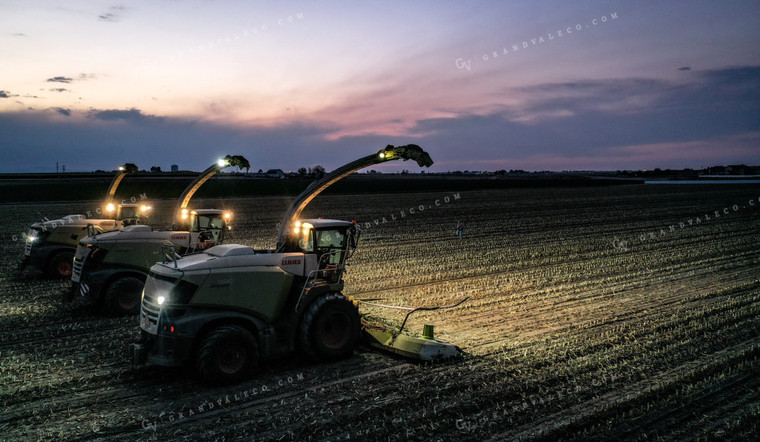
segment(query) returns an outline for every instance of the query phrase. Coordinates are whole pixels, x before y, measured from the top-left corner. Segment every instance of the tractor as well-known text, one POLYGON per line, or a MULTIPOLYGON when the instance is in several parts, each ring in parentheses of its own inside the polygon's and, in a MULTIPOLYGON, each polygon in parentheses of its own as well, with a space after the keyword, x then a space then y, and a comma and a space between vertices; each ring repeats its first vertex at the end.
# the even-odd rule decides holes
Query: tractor
POLYGON ((298 352, 316 360, 329 361, 349 356, 365 336, 377 346, 408 356, 429 359, 459 354, 457 347, 434 340, 431 330, 421 339, 390 332, 368 322, 358 312, 359 301, 342 295, 344 270, 358 243, 361 231, 355 222, 327 219, 299 219, 300 213, 313 198, 336 181, 364 167, 396 159, 415 160, 421 167, 433 164, 430 156, 417 145, 388 146, 378 152, 345 165, 311 184, 289 207, 280 223, 276 249, 260 250, 237 244, 219 245, 195 254, 179 256, 169 246, 165 250, 166 259, 152 266, 144 288, 140 315, 141 339, 131 347, 133 360, 137 365, 147 362, 163 366, 193 364, 203 381, 213 384, 236 383, 252 375, 259 361, 298 352))
POLYGON ((139 224, 144 220, 151 207, 143 203, 114 203, 114 196, 117 188, 126 175, 137 171, 137 166, 128 163, 120 166, 108 189, 105 202, 103 208, 97 211, 106 214, 107 218, 101 219, 88 219, 83 215, 68 215, 58 219, 50 220, 46 219, 33 223, 25 239, 24 257, 19 266, 19 271, 23 272, 26 268, 36 269, 46 273, 51 277, 58 278, 71 278, 73 259, 79 240, 87 235, 88 225, 97 232, 106 232, 119 229, 125 226, 139 224))
POLYGON ((163 257, 162 248, 169 246, 175 253, 186 254, 212 247, 223 242, 225 233, 229 229, 232 215, 230 211, 215 209, 189 209, 188 205, 194 193, 211 177, 226 168, 233 165, 247 169, 251 166, 243 156, 228 156, 213 164, 188 185, 180 197, 172 230, 155 230, 149 225, 131 225, 116 231, 101 233, 92 228, 91 234, 80 240, 73 262, 72 281, 71 289, 64 292, 64 301, 74 301, 83 306, 99 306, 112 315, 135 315, 139 312, 142 289, 150 267, 163 257))

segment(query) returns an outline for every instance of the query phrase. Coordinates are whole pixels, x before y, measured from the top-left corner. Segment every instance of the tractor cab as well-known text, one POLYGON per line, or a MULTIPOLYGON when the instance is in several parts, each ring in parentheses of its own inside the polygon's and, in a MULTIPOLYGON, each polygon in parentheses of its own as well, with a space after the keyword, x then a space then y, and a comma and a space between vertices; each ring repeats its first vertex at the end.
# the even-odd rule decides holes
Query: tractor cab
POLYGON ((357 245, 360 232, 355 223, 337 220, 315 219, 310 219, 295 222, 290 246, 287 251, 292 252, 300 252, 306 254, 315 254, 317 258, 319 276, 331 282, 337 282, 341 276, 347 260, 353 253, 357 245))
POLYGON ((181 230, 188 230, 192 238, 192 243, 196 249, 206 249, 221 244, 224 239, 225 231, 231 229, 230 223, 232 216, 232 212, 218 209, 199 209, 193 210, 183 209, 181 216, 182 224, 179 226, 181 230))

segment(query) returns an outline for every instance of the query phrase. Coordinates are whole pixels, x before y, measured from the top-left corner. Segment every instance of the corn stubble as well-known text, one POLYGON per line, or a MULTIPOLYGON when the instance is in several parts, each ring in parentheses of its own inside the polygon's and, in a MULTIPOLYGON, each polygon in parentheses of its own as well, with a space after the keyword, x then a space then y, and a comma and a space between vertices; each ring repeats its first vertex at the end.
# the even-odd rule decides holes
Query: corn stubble
MULTIPOLYGON (((294 357, 263 363, 253 381, 220 389, 200 386, 188 369, 133 368, 126 350, 139 334, 136 318, 107 318, 60 303, 58 295, 67 283, 29 276, 19 280, 14 271, 24 245, 9 239, 32 221, 38 208, 22 204, 0 206, 5 223, 0 226, 2 257, 0 280, 0 428, 8 439, 51 439, 55 438, 321 440, 367 439, 414 440, 682 438, 746 438, 757 433, 760 410, 760 209, 744 209, 702 224, 669 231, 666 226, 760 196, 758 186, 637 186, 593 189, 527 189, 463 192, 457 201, 436 206, 432 203, 444 194, 416 193, 401 195, 322 195, 304 215, 374 223, 364 231, 346 276, 346 294, 399 305, 420 306, 450 305, 468 296, 468 302, 454 309, 413 314, 406 326, 411 333, 421 333, 423 324, 434 323, 438 339, 453 342, 465 351, 465 358, 450 363, 418 364, 363 348, 348 360, 319 365, 294 357), (466 224, 463 240, 453 234, 458 220, 466 224), (640 241, 640 237, 665 227, 666 234, 640 241), (614 247, 613 238, 628 239, 628 250, 614 247), (409 215, 408 207, 425 207, 409 215), (390 219, 404 209, 406 217, 390 219)), ((223 200, 236 216, 228 241, 264 248, 273 246, 277 216, 288 202, 281 197, 223 200)), ((402 312, 363 306, 361 311, 397 327, 403 319, 402 312)), ((155 203, 155 221, 160 227, 170 216, 171 204, 155 203)), ((45 212, 71 212, 68 204, 48 204, 45 212)), ((199 201, 213 207, 221 201, 199 201)))

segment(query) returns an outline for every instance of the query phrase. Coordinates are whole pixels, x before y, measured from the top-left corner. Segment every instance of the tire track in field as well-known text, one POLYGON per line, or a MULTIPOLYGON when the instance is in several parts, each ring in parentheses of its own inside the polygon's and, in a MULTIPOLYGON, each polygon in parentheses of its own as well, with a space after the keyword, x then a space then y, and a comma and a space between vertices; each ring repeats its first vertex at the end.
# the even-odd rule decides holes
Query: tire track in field
MULTIPOLYGON (((374 370, 367 372, 348 376, 293 391, 285 392, 241 403, 235 406, 227 407, 201 413, 197 413, 192 417, 186 417, 169 422, 160 422, 161 431, 171 431, 171 428, 182 425, 199 425, 218 419, 220 415, 245 412, 252 412, 256 410, 270 408, 274 403, 289 399, 294 399, 298 397, 344 386, 346 384, 399 371, 411 365, 407 362, 399 362, 392 366, 374 370)), ((108 435, 130 438, 134 435, 145 434, 146 430, 142 428, 130 430, 118 429, 108 435)))
MULTIPOLYGON (((632 312, 624 319, 616 318, 586 327, 579 327, 574 323, 549 329, 542 328, 543 324, 550 321, 552 317, 551 310, 547 310, 546 316, 536 315, 534 322, 527 324, 524 328, 535 331, 529 333, 514 331, 516 337, 522 341, 526 339, 535 340, 540 336, 550 332, 552 336, 563 334, 569 339, 573 336, 588 335, 590 328, 598 328, 603 327, 608 329, 616 324, 622 324, 629 323, 636 326, 636 334, 641 336, 654 335, 657 327, 674 327, 678 324, 688 324, 692 320, 692 315, 684 316, 684 312, 679 312, 678 316, 673 316, 675 311, 667 306, 677 307, 685 303, 694 302, 698 303, 702 302, 707 298, 712 298, 711 304, 717 304, 723 302, 723 298, 733 300, 731 306, 713 308, 706 312, 694 314, 705 314, 718 315, 727 309, 740 307, 744 308, 755 307, 758 301, 757 282, 746 286, 731 287, 723 290, 722 295, 709 297, 704 295, 696 295, 684 301, 683 295, 674 295, 664 299, 653 299, 649 304, 639 303, 632 310, 628 308, 625 312, 632 312), (645 321, 652 325, 645 327, 634 321, 645 321)), ((491 347, 498 346, 503 340, 493 339, 479 344, 471 342, 464 347, 470 352, 483 356, 495 355, 501 351, 499 346, 492 351, 488 351, 491 347), (476 353, 477 348, 486 350, 476 353)), ((467 329, 464 334, 471 335, 477 335, 477 331, 473 329, 467 329)), ((689 311, 699 312, 698 308, 702 304, 694 304, 689 311)), ((585 318, 576 316, 576 320, 581 321, 585 318)))
POLYGON ((52 340, 74 338, 89 335, 108 332, 121 329, 133 328, 137 326, 137 321, 133 324, 102 325, 95 323, 88 327, 81 327, 75 326, 68 330, 64 328, 67 324, 78 324, 76 323, 62 323, 36 328, 29 328, 24 330, 4 333, 0 333, 0 350, 9 349, 22 349, 28 345, 50 342, 52 340), (30 335, 34 334, 39 336, 17 339, 12 339, 19 335, 23 336, 25 334, 30 335))
MULTIPOLYGON (((292 384, 292 390, 238 403, 239 404, 197 414, 193 417, 187 417, 168 422, 166 416, 156 425, 162 429, 170 429, 182 425, 194 425, 214 420, 221 414, 251 409, 267 408, 271 403, 285 398, 296 397, 315 391, 329 389, 348 383, 393 371, 401 370, 411 365, 405 361, 394 361, 393 365, 357 373, 355 361, 344 361, 336 366, 349 369, 345 375, 332 380, 310 384, 307 388, 303 388, 303 384, 292 384)), ((173 381, 167 383, 165 379, 141 381, 137 389, 130 388, 123 390, 117 389, 118 396, 112 396, 115 392, 108 391, 96 392, 90 391, 81 393, 83 403, 73 406, 62 401, 55 409, 43 409, 28 413, 27 425, 36 425, 39 416, 56 413, 68 416, 79 409, 85 414, 90 406, 106 400, 124 402, 130 399, 145 398, 151 396, 147 392, 159 386, 177 392, 192 386, 198 382, 194 379, 177 383, 173 381)), ((98 432, 98 437, 121 435, 131 441, 135 435, 149 435, 139 421, 132 421, 110 429, 98 432)), ((211 400, 241 391, 241 386, 213 389, 202 396, 204 400, 192 402, 189 408, 194 408, 199 401, 205 403, 211 400)), ((321 373, 328 371, 335 373, 336 365, 327 366, 314 366, 315 370, 309 378, 319 379, 321 373)), ((155 412, 142 414, 155 423, 162 409, 155 412)), ((267 382, 267 377, 247 383, 256 385, 267 382)), ((295 375, 292 371, 280 372, 276 377, 295 375)), ((68 418, 59 424, 65 427, 68 425, 68 418)), ((83 440, 88 440, 93 435, 82 435, 83 440)), ((183 407, 177 406, 176 412, 187 406, 187 401, 183 407)), ((153 407, 157 406, 151 402, 146 406, 153 407)), ((166 403, 162 407, 166 410, 166 403)), ((22 425, 17 421, 17 425, 22 425)))
POLYGON ((568 427, 581 425, 585 422, 594 421, 612 413, 617 409, 624 408, 631 402, 642 401, 657 397, 663 390, 676 388, 682 373, 688 373, 691 378, 700 377, 704 372, 719 369, 738 360, 745 360, 747 353, 757 353, 760 348, 757 341, 753 339, 699 358, 662 372, 648 379, 604 395, 598 398, 582 402, 566 410, 533 420, 529 424, 494 435, 490 440, 525 440, 541 438, 562 437, 568 427))

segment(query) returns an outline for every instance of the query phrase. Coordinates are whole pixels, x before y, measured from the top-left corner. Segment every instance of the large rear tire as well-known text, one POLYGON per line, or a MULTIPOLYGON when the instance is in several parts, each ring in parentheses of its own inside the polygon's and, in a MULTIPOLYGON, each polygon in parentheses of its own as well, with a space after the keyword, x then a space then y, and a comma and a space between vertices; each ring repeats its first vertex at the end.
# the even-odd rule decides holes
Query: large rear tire
POLYGON ((327 293, 316 298, 308 307, 299 326, 299 344, 302 351, 313 359, 325 361, 336 360, 350 356, 358 345, 361 335, 361 320, 358 310, 354 304, 340 293, 327 293))
POLYGON ((139 315, 143 287, 145 282, 135 277, 123 277, 111 283, 106 291, 104 299, 104 305, 105 309, 109 314, 117 316, 130 315, 139 315))
POLYGON ((259 357, 258 346, 254 337, 249 331, 241 327, 233 325, 219 327, 208 334, 199 347, 196 360, 196 368, 203 381, 210 384, 234 384, 252 376, 257 366, 259 357))
POLYGON ((74 253, 65 251, 56 254, 50 261, 47 271, 48 275, 54 278, 62 278, 60 279, 70 278, 73 268, 74 253))

